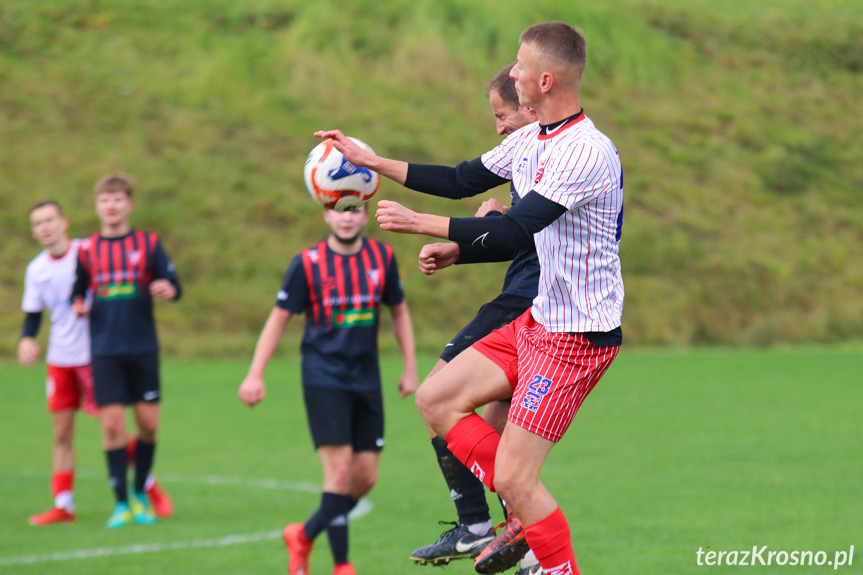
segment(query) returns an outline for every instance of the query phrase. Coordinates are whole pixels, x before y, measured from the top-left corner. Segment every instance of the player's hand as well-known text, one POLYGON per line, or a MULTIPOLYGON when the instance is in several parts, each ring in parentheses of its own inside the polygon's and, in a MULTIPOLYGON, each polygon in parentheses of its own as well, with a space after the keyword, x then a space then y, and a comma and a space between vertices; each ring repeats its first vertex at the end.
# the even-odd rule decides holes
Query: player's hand
POLYGON ((72 306, 74 313, 79 317, 87 317, 89 314, 89 308, 86 304, 83 297, 77 296, 74 300, 72 306))
POLYGON ((503 206, 496 198, 491 198, 484 201, 476 212, 475 217, 485 217, 489 212, 494 211, 502 213, 506 213, 508 207, 503 206))
POLYGON ((352 140, 346 136, 339 130, 328 130, 324 131, 316 131, 313 136, 324 139, 330 138, 335 141, 334 148, 341 153, 347 161, 358 167, 369 167, 376 155, 359 146, 352 140))
POLYGON ((404 398, 414 393, 418 386, 418 377, 415 370, 409 370, 404 372, 403 372, 399 380, 398 387, 401 398, 404 398))
POLYGON ((262 378, 247 376, 239 387, 238 396, 241 401, 252 408, 264 399, 266 392, 266 386, 262 378))
POLYGON ((177 291, 173 284, 168 279, 159 279, 151 282, 149 288, 150 293, 154 298, 165 300, 172 299, 176 296, 177 291))
POLYGON ((40 354, 40 347, 37 341, 31 337, 22 337, 19 341, 17 353, 19 362, 26 367, 32 367, 36 362, 40 354))
POLYGON ((448 243, 441 243, 427 244, 420 250, 418 258, 419 267, 420 271, 426 275, 432 275, 438 270, 443 269, 452 265, 457 261, 460 254, 460 249, 457 243, 452 242, 448 243))
POLYGON ((377 210, 375 216, 379 225, 382 230, 391 231, 401 233, 418 233, 418 214, 395 201, 383 200, 378 203, 377 210))

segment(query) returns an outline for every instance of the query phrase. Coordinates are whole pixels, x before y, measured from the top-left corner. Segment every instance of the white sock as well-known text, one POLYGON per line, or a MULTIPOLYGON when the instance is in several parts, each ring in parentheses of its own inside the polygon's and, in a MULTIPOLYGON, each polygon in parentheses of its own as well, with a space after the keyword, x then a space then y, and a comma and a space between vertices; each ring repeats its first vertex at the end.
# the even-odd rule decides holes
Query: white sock
POLYGON ((54 500, 54 504, 56 508, 63 509, 73 514, 74 510, 73 495, 71 491, 64 491, 57 494, 54 500))
POLYGON ((538 560, 532 550, 528 550, 528 551, 521 560, 520 568, 524 569, 538 564, 538 560))
POLYGON ((467 527, 470 532, 475 535, 484 535, 488 533, 492 528, 492 524, 490 519, 484 522, 468 525, 467 527))

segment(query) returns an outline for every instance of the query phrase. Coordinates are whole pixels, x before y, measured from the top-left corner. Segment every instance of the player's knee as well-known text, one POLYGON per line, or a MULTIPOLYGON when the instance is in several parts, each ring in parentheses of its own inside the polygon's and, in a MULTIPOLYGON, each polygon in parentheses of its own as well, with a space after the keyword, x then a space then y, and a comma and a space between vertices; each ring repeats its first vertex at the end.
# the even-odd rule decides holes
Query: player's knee
POLYGON ((356 480, 352 486, 351 495, 354 499, 358 499, 370 492, 375 485, 377 480, 377 474, 375 473, 364 474, 364 475, 356 480))
POLYGON ((436 396, 435 392, 429 385, 422 385, 418 390, 416 394, 416 403, 419 412, 426 424, 433 430, 438 431, 442 418, 447 413, 443 399, 436 396))
POLYGON ((515 499, 528 488, 525 477, 519 473, 519 469, 508 466, 495 465, 494 483, 495 489, 501 499, 510 502, 515 499))

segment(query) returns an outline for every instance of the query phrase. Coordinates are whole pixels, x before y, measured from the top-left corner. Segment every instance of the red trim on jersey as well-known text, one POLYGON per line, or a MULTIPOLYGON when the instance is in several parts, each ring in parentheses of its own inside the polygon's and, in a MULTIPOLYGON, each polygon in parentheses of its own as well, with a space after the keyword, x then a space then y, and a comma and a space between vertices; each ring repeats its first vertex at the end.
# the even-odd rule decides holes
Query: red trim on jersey
POLYGON ((108 245, 110 250, 110 258, 109 269, 111 273, 111 283, 122 283, 125 279, 125 272, 123 248, 123 242, 119 241, 115 241, 111 242, 103 242, 108 245))
MULTIPOLYGON (((351 257, 348 261, 351 280, 351 284, 353 288, 353 309, 362 309, 364 302, 362 301, 362 293, 360 287, 359 269, 357 263, 357 258, 351 257)), ((347 301, 346 306, 347 308, 347 301)))
POLYGON ((323 270, 322 281, 325 274, 326 250, 326 242, 320 242, 319 244, 302 252, 303 264, 309 292, 309 299, 311 303, 311 312, 307 317, 307 322, 310 321, 321 324, 323 315, 322 308, 323 302, 315 298, 316 293, 314 282, 314 269, 323 270), (317 250, 317 265, 311 260, 311 254, 313 250, 317 250), (322 269, 320 264, 322 257, 324 260, 324 265, 322 269))
MULTIPOLYGON (((370 253, 371 250, 362 250, 360 253, 363 263, 364 271, 365 269, 364 280, 367 285, 369 295, 374 295, 376 286, 374 284, 371 277, 368 272, 372 269, 372 265, 370 253)), ((375 308, 379 309, 379 304, 375 303, 375 308)))
POLYGON ((586 115, 582 112, 579 117, 567 123, 560 127, 550 134, 542 135, 542 128, 537 138, 540 140, 547 140, 552 138, 564 132, 572 126, 575 126, 586 118, 586 115))
POLYGON ((338 301, 331 307, 335 310, 340 311, 347 308, 346 291, 346 286, 345 282, 343 261, 344 257, 341 254, 333 253, 333 272, 335 280, 335 285, 338 297, 338 301))
MULTIPOLYGON (((381 247, 391 252, 391 248, 385 244, 381 244, 373 239, 369 239, 369 246, 380 274, 384 274, 386 269, 384 260, 381 251, 381 247)), ((383 296, 385 281, 385 277, 382 276, 378 278, 377 290, 378 294, 378 302, 376 307, 379 308, 383 296)))

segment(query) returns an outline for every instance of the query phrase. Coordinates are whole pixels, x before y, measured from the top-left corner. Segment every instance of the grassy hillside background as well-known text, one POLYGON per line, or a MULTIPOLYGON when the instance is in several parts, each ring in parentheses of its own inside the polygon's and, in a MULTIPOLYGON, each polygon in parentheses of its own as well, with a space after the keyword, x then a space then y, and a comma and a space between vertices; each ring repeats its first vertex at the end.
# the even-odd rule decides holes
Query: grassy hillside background
MULTIPOLYGON (((133 225, 158 231, 176 263, 187 293, 182 303, 158 306, 163 344, 170 356, 248 355, 292 255, 325 234, 319 210, 304 191, 301 173, 316 129, 337 127, 370 143, 383 155, 419 162, 452 164, 478 155, 498 143, 483 90, 486 79, 515 56, 519 32, 539 20, 562 20, 582 28, 588 39, 589 63, 582 90, 584 109, 620 149, 626 177, 626 213, 621 250, 627 295, 624 317, 626 342, 641 345, 762 345, 860 340, 863 333, 863 268, 853 258, 863 244, 863 119, 858 102, 863 89, 863 32, 858 1, 750 0, 617 0, 592 4, 545 0, 511 3, 488 0, 295 1, 243 0, 5 0, 0 7, 0 313, 0 358, 12 356, 21 319, 19 307, 25 265, 39 250, 29 235, 26 213, 33 201, 50 197, 62 201, 79 237, 97 229, 90 189, 108 171, 126 171, 138 181, 133 225)), ((427 278, 416 270, 416 253, 426 239, 386 234, 370 224, 368 233, 395 245, 422 348, 436 351, 500 286, 505 265, 461 267, 427 278)), ((385 181, 377 197, 397 199, 417 210, 470 216, 480 201, 451 202, 421 197, 385 181)))

